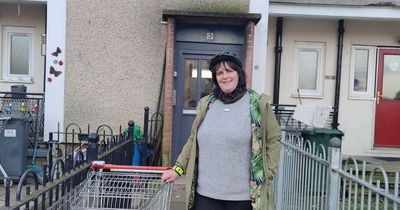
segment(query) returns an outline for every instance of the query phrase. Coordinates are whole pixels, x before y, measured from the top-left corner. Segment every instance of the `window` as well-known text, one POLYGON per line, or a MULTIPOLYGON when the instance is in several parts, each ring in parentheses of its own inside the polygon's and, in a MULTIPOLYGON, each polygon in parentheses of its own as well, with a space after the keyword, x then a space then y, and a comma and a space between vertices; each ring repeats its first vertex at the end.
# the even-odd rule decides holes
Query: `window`
POLYGON ((208 68, 209 64, 209 60, 191 59, 185 59, 184 64, 185 71, 184 82, 184 109, 191 109, 195 110, 200 99, 201 98, 211 93, 214 87, 212 79, 212 75, 210 70, 208 68), (200 69, 200 71, 197 70, 200 69))
POLYGON ((7 81, 26 82, 32 82, 33 77, 33 58, 32 60, 33 52, 33 29, 24 27, 4 27, 4 31, 3 50, 3 80, 7 81))
POLYGON ((296 42, 296 55, 295 59, 294 72, 295 73, 293 87, 293 91, 292 96, 297 97, 299 93, 301 97, 323 97, 323 72, 325 43, 307 42, 296 42))
POLYGON ((374 81, 375 73, 374 75, 375 70, 376 52, 376 47, 368 46, 352 46, 351 63, 350 75, 349 92, 349 99, 369 99, 374 98, 374 88, 375 84, 374 81))

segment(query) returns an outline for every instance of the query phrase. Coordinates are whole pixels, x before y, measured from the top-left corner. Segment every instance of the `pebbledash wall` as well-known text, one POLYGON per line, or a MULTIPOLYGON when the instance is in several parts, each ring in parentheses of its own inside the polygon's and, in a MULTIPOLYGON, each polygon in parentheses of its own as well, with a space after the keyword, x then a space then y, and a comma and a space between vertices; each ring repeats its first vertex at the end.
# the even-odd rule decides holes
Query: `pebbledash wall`
POLYGON ((143 108, 148 105, 150 113, 155 112, 161 83, 166 41, 166 23, 162 22, 162 10, 208 11, 231 12, 248 12, 249 8, 248 1, 236 0, 198 0, 194 1, 188 0, 168 0, 164 1, 154 0, 111 0, 107 1, 95 0, 67 0, 66 48, 67 69, 65 83, 65 115, 64 125, 74 122, 84 126, 89 123, 94 126, 106 123, 114 127, 121 124, 125 127, 128 120, 132 119, 138 124, 143 125, 143 108))

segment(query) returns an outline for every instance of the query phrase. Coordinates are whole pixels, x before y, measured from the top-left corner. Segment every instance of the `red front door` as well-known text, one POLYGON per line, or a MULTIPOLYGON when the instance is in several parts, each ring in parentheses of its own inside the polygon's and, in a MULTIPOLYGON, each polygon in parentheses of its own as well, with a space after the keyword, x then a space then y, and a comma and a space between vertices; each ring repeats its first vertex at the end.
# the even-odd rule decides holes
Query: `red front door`
POLYGON ((375 136, 374 147, 400 147, 400 49, 379 49, 378 56, 378 73, 377 82, 376 105, 375 132, 375 136))

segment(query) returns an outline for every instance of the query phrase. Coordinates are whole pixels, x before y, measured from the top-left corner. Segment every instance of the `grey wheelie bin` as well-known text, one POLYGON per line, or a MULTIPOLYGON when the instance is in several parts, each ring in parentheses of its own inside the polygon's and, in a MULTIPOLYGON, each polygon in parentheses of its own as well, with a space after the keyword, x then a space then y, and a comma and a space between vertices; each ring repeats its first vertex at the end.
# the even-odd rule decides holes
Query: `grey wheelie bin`
POLYGON ((13 117, 0 117, 2 124, 0 131, 0 163, 3 167, 8 176, 14 181, 17 181, 27 168, 27 142, 29 127, 30 120, 25 117, 19 117, 15 116, 13 117))

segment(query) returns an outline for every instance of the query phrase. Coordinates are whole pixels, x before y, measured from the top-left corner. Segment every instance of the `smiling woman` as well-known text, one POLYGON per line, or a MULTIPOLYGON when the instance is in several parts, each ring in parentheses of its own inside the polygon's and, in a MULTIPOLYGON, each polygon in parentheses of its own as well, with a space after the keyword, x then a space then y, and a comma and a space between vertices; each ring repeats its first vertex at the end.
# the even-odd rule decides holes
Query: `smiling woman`
POLYGON ((166 182, 171 182, 176 180, 178 176, 186 173, 186 180, 187 194, 188 209, 201 210, 205 209, 224 210, 272 210, 274 205, 272 198, 272 178, 276 172, 279 158, 281 131, 271 107, 267 102, 267 96, 246 88, 246 75, 242 67, 242 63, 233 51, 226 51, 213 57, 210 61, 209 68, 211 72, 214 88, 212 93, 202 98, 197 106, 197 115, 193 124, 191 134, 177 160, 173 170, 166 171, 161 178, 166 182), (231 183, 235 183, 233 188, 231 183))
POLYGON ((237 71, 233 70, 227 62, 221 62, 221 64, 218 68, 216 74, 218 85, 225 94, 229 94, 233 92, 235 90, 238 83, 239 77, 237 71))
POLYGON ((231 103, 235 102, 241 98, 246 91, 246 77, 245 73, 242 68, 242 64, 234 52, 227 51, 212 58, 210 62, 210 69, 212 73, 214 83, 216 84, 213 94, 218 98, 225 103, 231 103))

